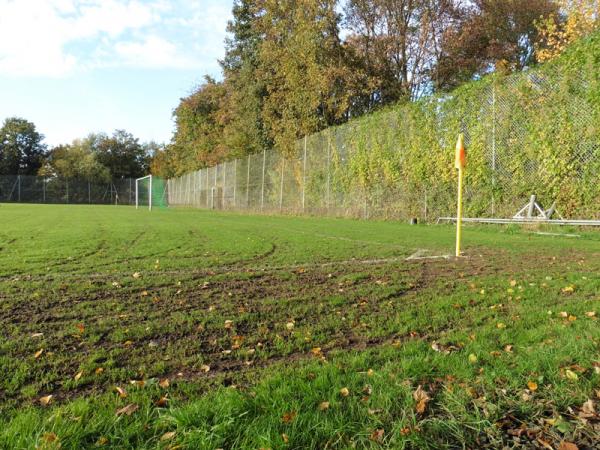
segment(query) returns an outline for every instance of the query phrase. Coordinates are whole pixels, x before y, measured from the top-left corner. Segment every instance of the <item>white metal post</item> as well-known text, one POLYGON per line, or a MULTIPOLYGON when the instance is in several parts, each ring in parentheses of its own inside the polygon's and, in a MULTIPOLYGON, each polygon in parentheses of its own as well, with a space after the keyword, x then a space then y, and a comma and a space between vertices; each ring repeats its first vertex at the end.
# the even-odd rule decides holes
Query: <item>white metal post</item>
POLYGON ((151 212, 152 208, 152 175, 150 175, 149 178, 149 209, 151 212))
POLYGON ((222 197, 222 209, 225 209, 225 193, 227 186, 227 161, 224 162, 223 176, 223 180, 222 197))
POLYGON ((136 178, 135 193, 135 206, 137 210, 138 208, 138 181, 136 178))
POLYGON ((328 137, 327 156, 327 172, 326 201, 326 205, 327 211, 329 214, 330 202, 330 171, 331 149, 331 136, 330 132, 328 137))

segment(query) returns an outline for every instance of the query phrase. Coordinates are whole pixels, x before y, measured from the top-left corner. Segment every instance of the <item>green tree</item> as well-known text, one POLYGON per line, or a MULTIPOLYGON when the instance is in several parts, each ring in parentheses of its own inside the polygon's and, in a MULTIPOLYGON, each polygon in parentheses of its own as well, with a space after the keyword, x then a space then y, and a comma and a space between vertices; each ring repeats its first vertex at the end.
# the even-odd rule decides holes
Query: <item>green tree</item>
POLYGON ((442 40, 442 53, 435 67, 434 81, 438 88, 450 89, 474 78, 495 70, 510 71, 520 70, 538 61, 534 45, 539 39, 539 31, 536 24, 540 18, 548 17, 556 13, 558 4, 553 0, 473 0, 472 5, 463 9, 462 20, 447 29, 442 40))
POLYGON ((60 145, 50 150, 43 166, 39 171, 39 175, 48 176, 56 176, 61 178, 78 179, 96 182, 108 182, 111 177, 108 168, 99 162, 91 144, 92 140, 89 138, 84 139, 78 139, 67 145, 60 145))
POLYGON ((171 143, 167 151, 170 155, 169 161, 173 166, 173 171, 179 174, 218 163, 228 156, 228 152, 223 142, 223 116, 224 110, 222 106, 225 98, 225 89, 222 82, 218 82, 207 76, 204 83, 191 95, 182 99, 174 113, 176 129, 171 143))
POLYGON ((0 174, 11 175, 35 175, 41 166, 47 149, 43 142, 44 136, 36 131, 36 127, 33 123, 21 118, 13 117, 6 119, 0 129, 0 174))
POLYGON ((111 137, 104 134, 90 135, 87 140, 99 163, 106 167, 109 171, 112 178, 133 178, 143 176, 147 174, 149 168, 150 158, 144 146, 130 133, 124 130, 115 130, 111 137))
POLYGON ((317 2, 310 0, 262 0, 264 11, 260 18, 260 30, 263 37, 259 51, 258 76, 264 81, 267 94, 264 100, 262 115, 269 137, 280 151, 287 152, 293 151, 296 139, 324 128, 347 120, 351 99, 346 85, 350 69, 346 62, 344 48, 339 37, 340 15, 336 12, 337 0, 324 0, 317 2))

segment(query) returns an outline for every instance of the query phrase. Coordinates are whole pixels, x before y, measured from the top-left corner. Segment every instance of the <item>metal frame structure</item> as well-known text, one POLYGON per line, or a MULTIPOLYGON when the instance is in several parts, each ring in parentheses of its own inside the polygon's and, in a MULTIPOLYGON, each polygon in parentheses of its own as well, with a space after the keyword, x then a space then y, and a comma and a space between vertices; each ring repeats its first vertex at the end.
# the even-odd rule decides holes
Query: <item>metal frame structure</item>
POLYGON ((149 194, 149 209, 151 212, 152 208, 152 175, 148 175, 148 176, 141 177, 136 179, 135 192, 135 206, 137 210, 139 207, 139 201, 138 203, 139 197, 139 186, 138 182, 145 179, 149 179, 149 184, 148 188, 149 194))

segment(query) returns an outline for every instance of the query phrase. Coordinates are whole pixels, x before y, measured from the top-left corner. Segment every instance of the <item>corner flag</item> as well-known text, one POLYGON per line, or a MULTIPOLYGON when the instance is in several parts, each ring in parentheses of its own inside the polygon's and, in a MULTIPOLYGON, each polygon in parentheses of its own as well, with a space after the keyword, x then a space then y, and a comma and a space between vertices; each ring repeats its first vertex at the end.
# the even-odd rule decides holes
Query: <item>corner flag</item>
POLYGON ((463 175, 466 164, 466 153, 464 143, 464 138, 463 134, 460 134, 456 145, 455 162, 455 168, 458 169, 458 188, 457 211, 457 225, 456 248, 456 257, 460 257, 460 252, 462 233, 462 222, 463 200, 463 175))

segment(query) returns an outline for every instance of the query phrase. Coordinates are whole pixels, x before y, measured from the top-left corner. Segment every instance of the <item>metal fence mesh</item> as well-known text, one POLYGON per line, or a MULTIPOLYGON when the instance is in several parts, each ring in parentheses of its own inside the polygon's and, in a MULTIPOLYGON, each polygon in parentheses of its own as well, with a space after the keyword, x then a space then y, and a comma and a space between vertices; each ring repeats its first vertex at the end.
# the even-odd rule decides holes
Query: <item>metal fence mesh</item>
POLYGON ((135 205, 135 179, 122 179, 104 183, 97 183, 84 180, 65 179, 53 177, 45 177, 18 175, 0 175, 0 202, 32 203, 93 204, 104 204, 135 205))
POLYGON ((454 146, 458 132, 465 132, 469 149, 465 197, 468 216, 510 217, 535 193, 546 205, 556 200, 563 216, 573 218, 599 218, 600 194, 600 106, 588 95, 594 85, 593 71, 572 75, 531 70, 500 80, 484 81, 472 92, 460 92, 452 96, 435 96, 420 102, 362 118, 339 127, 328 129, 300 140, 288 157, 274 151, 266 151, 197 171, 168 181, 169 204, 205 208, 297 213, 374 218, 399 218, 418 217, 428 220, 453 215, 455 210, 456 180, 452 166, 454 146))

